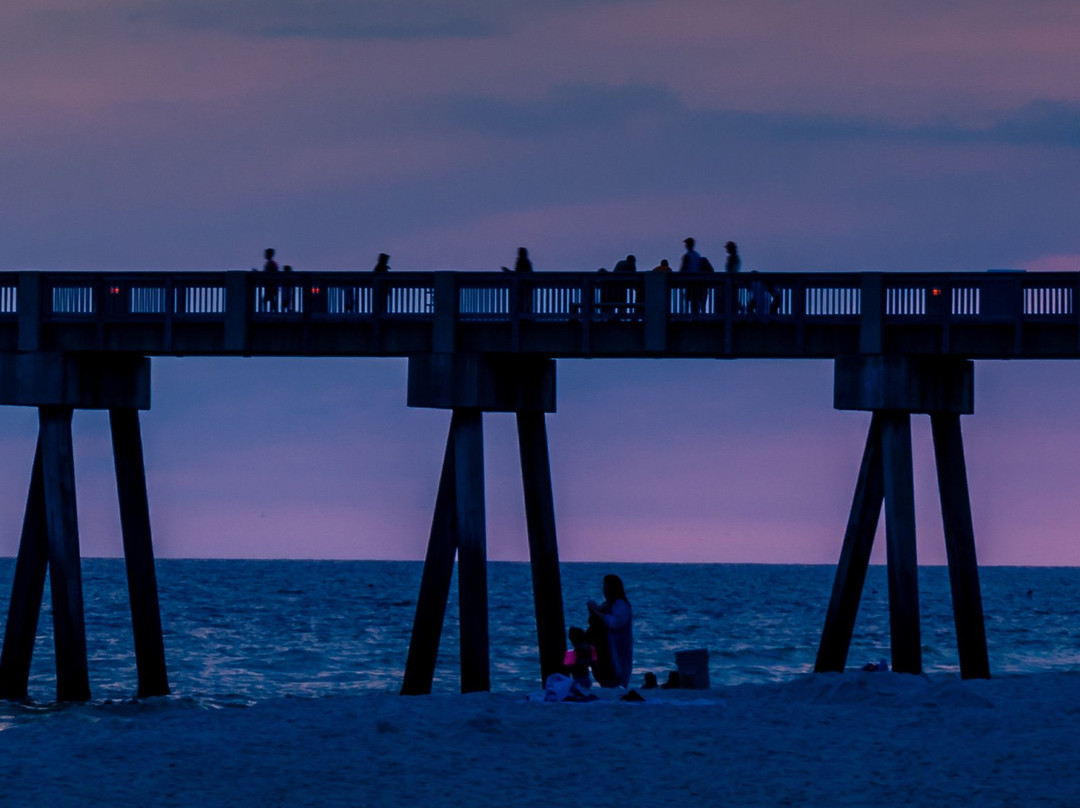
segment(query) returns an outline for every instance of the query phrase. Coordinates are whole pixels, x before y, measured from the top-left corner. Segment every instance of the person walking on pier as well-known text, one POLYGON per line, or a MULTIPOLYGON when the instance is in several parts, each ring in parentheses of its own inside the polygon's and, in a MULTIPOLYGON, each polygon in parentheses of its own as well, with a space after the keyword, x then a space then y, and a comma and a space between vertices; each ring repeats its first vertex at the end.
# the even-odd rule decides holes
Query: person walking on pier
POLYGON ((270 312, 276 311, 277 305, 277 283, 276 279, 279 268, 277 263, 274 259, 276 251, 272 248, 265 248, 264 253, 265 262, 262 270, 268 275, 263 284, 263 302, 267 311, 270 312))
POLYGON ((695 249, 696 242, 693 237, 688 237, 683 241, 686 251, 682 257, 680 265, 680 272, 694 274, 699 273, 702 257, 695 249))
MULTIPOLYGON (((385 314, 387 309, 389 289, 385 283, 376 280, 372 288, 372 309, 374 313, 385 314)), ((378 253, 377 261, 372 271, 376 274, 384 274, 390 272, 389 260, 390 256, 385 253, 378 253)), ((348 313, 356 310, 357 296, 357 289, 350 286, 346 291, 345 306, 348 313)))
POLYGON ((727 254, 725 265, 725 271, 731 273, 736 273, 740 271, 742 263, 741 258, 738 252, 738 248, 736 243, 732 241, 728 241, 725 246, 725 250, 727 254))
MULTIPOLYGON (((698 253, 695 248, 696 242, 691 236, 683 240, 687 251, 682 256, 679 272, 691 275, 700 275, 713 272, 713 268, 709 260, 698 253)), ((701 282, 695 279, 688 279, 686 297, 689 313, 698 314, 705 312, 708 291, 701 282)))
POLYGON ((523 247, 519 247, 517 252, 517 256, 514 267, 514 272, 520 273, 525 272, 533 272, 533 264, 529 258, 527 248, 523 247))
MULTIPOLYGON (((635 291, 631 285, 612 281, 612 299, 615 304, 613 312, 617 314, 621 312, 628 314, 633 313, 633 305, 636 301, 635 291)), ((636 256, 631 254, 617 262, 612 270, 614 274, 622 274, 633 273, 637 272, 636 256)))
POLYGON ((586 604, 590 613, 588 639, 593 646, 598 649, 598 659, 595 669, 598 683, 603 687, 629 686, 632 669, 633 653, 632 612, 621 577, 610 573, 603 578, 604 602, 600 605, 591 600, 586 604), (605 662, 609 662, 611 670, 606 670, 605 662))

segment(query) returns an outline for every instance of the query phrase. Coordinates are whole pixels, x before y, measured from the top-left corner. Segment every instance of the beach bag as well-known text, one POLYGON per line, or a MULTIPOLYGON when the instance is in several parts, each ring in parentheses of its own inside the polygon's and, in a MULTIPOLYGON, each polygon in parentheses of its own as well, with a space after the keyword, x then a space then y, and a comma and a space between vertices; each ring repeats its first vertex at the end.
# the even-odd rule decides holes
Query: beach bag
POLYGON ((708 258, 701 256, 699 263, 699 271, 703 273, 713 273, 715 270, 708 258))
POLYGON ((544 702, 558 702, 565 701, 570 694, 573 683, 571 679, 565 675, 556 673, 549 676, 545 683, 544 702))

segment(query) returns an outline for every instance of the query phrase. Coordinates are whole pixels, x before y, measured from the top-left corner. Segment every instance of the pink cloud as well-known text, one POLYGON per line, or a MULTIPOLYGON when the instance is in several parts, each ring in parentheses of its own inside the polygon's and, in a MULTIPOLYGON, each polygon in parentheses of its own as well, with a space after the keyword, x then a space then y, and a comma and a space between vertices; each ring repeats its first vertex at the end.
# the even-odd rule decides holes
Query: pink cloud
POLYGON ((1019 263, 1022 266, 1030 271, 1058 271, 1075 272, 1080 271, 1080 252, 1071 254, 1062 254, 1044 255, 1019 263))

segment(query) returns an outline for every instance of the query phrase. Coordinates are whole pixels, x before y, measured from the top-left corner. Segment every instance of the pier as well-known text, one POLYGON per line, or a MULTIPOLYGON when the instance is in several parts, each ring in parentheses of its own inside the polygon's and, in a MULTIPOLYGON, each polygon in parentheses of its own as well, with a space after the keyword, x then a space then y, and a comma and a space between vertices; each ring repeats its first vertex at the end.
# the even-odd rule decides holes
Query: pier
POLYGON ((449 410, 450 423, 402 690, 404 694, 430 692, 455 562, 458 566, 462 691, 489 689, 483 441, 483 412, 516 414, 542 677, 559 669, 566 640, 545 415, 555 411, 558 358, 826 359, 835 362, 834 408, 870 412, 866 443, 814 668, 819 672, 844 670, 877 523, 885 512, 892 665, 897 672, 921 672, 921 658, 910 416, 927 415, 931 420, 961 672, 965 679, 990 676, 960 419, 974 411, 974 361, 982 359, 1080 359, 1080 273, 644 273, 369 272, 269 273, 227 272, 0 272, 0 404, 37 407, 40 425, 0 662, 0 698, 24 699, 46 575, 50 576, 59 701, 90 698, 70 423, 75 410, 107 410, 110 415, 140 696, 169 693, 138 413, 150 407, 150 363, 153 356, 406 357, 409 361, 407 405, 449 410))

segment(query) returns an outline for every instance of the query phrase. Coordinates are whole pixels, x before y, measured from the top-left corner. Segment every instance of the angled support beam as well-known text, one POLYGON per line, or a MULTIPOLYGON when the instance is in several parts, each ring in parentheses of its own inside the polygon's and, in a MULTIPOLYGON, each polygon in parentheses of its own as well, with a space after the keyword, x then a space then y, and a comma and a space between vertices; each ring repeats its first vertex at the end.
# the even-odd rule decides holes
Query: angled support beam
POLYGON ((109 411, 120 512, 138 678, 139 698, 170 694, 169 689, 158 597, 143 454, 138 411, 133 408, 117 408, 109 411))
POLYGON ((39 407, 40 424, 39 445, 41 451, 44 504, 54 628, 54 636, 57 677, 57 700, 62 701, 84 701, 90 698, 77 518, 71 425, 72 411, 71 407, 39 407))
POLYGON ((814 670, 818 672, 843 672, 846 663, 884 496, 881 439, 881 416, 875 413, 872 418, 848 522, 814 670))
POLYGON ((882 412, 882 455, 886 522, 892 671, 903 673, 922 673, 918 594, 915 519, 910 422, 909 412, 882 412))
POLYGON ((959 415, 951 413, 931 414, 931 420, 953 607, 962 678, 990 678, 990 674, 976 553, 959 415))
POLYGON ((459 563, 458 576, 461 655, 461 691, 465 693, 490 690, 488 604, 487 589, 482 414, 479 409, 459 409, 454 411, 451 426, 454 459, 455 507, 454 521, 459 563))
POLYGON ((531 568, 542 682, 552 673, 561 672, 565 645, 565 627, 552 486, 544 412, 519 412, 516 417, 520 450, 531 568))
POLYGON ((48 549, 45 524, 41 447, 39 438, 33 466, 4 637, 2 654, 0 654, 0 699, 17 700, 25 699, 28 694, 28 680, 41 606, 48 563, 48 549))
POLYGON ((423 571, 401 693, 403 695, 423 695, 431 692, 438 651, 451 585, 456 550, 455 527, 454 433, 452 426, 448 437, 423 571))

